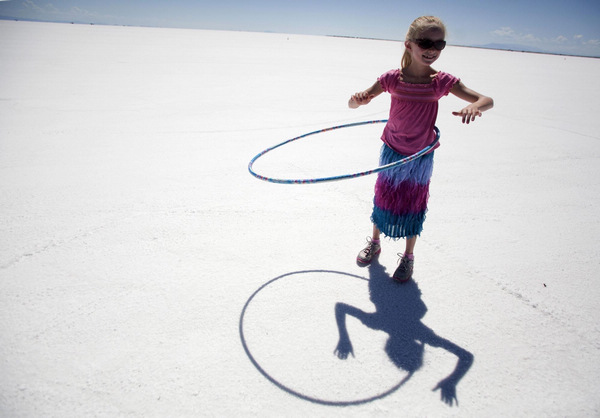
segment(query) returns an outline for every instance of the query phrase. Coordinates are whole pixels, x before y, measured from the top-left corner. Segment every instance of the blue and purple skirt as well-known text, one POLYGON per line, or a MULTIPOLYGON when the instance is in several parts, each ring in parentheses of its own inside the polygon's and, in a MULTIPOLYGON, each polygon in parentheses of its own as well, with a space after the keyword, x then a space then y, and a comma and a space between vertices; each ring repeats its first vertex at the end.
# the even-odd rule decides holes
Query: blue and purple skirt
MULTIPOLYGON (((429 185, 433 170, 433 161, 434 151, 407 163, 379 173, 375 186, 374 206, 371 220, 384 235, 390 238, 396 239, 417 236, 422 232, 427 210, 427 205, 429 194, 429 185)), ((384 144, 381 150, 380 165, 390 164, 405 157, 384 144)))

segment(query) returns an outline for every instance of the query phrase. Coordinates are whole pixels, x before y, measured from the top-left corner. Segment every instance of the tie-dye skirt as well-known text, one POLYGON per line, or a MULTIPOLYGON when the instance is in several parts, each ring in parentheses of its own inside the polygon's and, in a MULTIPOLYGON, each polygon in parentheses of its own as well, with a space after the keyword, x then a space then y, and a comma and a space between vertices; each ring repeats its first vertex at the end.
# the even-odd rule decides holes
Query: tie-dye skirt
MULTIPOLYGON (((410 162, 379 173, 375 187, 374 207, 371 220, 385 236, 395 239, 420 235, 426 215, 430 181, 433 170, 433 161, 434 151, 410 162)), ((381 150, 380 165, 390 164, 405 157, 384 144, 381 150)))

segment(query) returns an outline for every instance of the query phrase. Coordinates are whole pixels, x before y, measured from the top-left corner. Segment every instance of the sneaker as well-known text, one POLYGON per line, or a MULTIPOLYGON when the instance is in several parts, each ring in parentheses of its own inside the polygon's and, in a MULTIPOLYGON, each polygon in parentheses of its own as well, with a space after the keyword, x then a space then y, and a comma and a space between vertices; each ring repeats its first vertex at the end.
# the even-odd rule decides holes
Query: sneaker
MULTIPOLYGON (((412 277, 414 263, 414 259, 410 259, 407 255, 402 255, 399 261, 399 265, 392 277, 397 281, 401 282, 405 282, 409 281, 412 277)), ((401 256, 400 252, 398 255, 401 256)))
POLYGON ((373 259, 381 252, 381 248, 380 243, 374 243, 369 236, 367 239, 367 245, 364 249, 360 251, 357 257, 357 262, 364 265, 370 264, 373 259))

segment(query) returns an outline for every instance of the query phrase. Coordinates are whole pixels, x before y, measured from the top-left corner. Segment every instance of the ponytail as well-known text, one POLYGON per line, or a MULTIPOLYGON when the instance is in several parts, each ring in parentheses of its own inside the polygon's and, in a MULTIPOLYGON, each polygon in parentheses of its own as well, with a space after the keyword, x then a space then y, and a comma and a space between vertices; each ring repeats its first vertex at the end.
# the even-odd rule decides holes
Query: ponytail
POLYGON ((409 67, 412 62, 412 57, 408 49, 405 49, 402 57, 401 64, 401 68, 403 69, 409 67))

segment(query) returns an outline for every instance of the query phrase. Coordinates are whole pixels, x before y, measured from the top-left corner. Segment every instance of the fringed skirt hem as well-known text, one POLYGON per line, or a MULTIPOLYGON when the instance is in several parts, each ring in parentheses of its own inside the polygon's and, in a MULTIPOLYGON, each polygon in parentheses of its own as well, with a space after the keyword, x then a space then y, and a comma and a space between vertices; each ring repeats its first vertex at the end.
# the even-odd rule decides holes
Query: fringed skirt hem
MULTIPOLYGON (((421 234, 426 215, 430 181, 433 169, 433 152, 420 158, 386 171, 379 173, 375 187, 374 208, 370 219, 384 235, 390 238, 395 239, 417 236, 421 234)), ((381 165, 389 164, 406 157, 397 153, 384 144, 381 151, 380 161, 381 165)))

